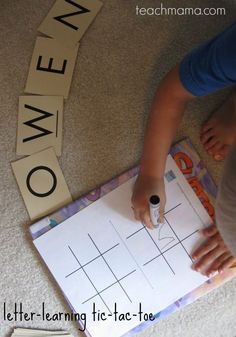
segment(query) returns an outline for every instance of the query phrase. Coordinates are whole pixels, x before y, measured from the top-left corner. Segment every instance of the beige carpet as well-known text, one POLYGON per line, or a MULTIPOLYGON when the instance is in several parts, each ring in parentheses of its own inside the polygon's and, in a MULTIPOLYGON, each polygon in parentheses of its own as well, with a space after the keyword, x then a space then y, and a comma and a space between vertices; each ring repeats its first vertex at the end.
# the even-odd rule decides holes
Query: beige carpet
MULTIPOLYGON (((82 41, 76 66, 69 98, 65 105, 63 153, 60 163, 73 198, 76 198, 134 165, 139 161, 142 145, 145 122, 156 86, 168 69, 178 62, 184 54, 196 45, 220 31, 234 20, 236 7, 235 0, 207 0, 208 7, 215 6, 226 7, 227 16, 209 17, 177 17, 173 16, 151 17, 135 17, 135 6, 154 7, 160 5, 160 0, 104 0, 104 7, 82 41)), ((10 336, 13 326, 24 326, 54 329, 68 329, 79 337, 76 325, 71 323, 46 322, 38 321, 26 323, 3 321, 3 304, 5 300, 10 307, 16 302, 22 302, 26 311, 37 311, 43 301, 49 312, 64 311, 68 309, 66 303, 33 247, 28 233, 29 219, 10 167, 10 162, 17 159, 15 152, 18 96, 23 93, 38 26, 53 3, 53 0, 2 0, 0 6, 0 74, 1 78, 0 89, 1 94, 0 137, 1 164, 0 175, 1 210, 0 247, 1 274, 0 279, 0 333, 2 337, 10 336)), ((236 280, 233 280, 212 293, 140 334, 140 336, 180 337, 236 337, 236 280)), ((219 182, 222 166, 211 161, 205 154, 199 142, 200 125, 225 96, 225 92, 196 100, 190 105, 176 139, 189 136, 201 155, 214 178, 219 182)), ((207 2, 199 0, 163 0, 165 6, 199 7, 207 2)))

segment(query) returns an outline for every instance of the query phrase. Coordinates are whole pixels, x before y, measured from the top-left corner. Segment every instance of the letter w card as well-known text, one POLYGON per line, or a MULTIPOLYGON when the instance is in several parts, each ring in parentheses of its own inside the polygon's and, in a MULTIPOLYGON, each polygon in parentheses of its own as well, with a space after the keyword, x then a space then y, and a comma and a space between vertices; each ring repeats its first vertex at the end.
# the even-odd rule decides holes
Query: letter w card
POLYGON ((53 148, 49 148, 22 159, 15 162, 11 163, 13 171, 23 198, 31 220, 34 220, 47 215, 55 210, 64 206, 72 201, 71 195, 68 188, 53 148))
POLYGON ((70 87, 78 50, 78 44, 72 48, 67 48, 61 43, 54 39, 42 37, 37 37, 30 65, 25 91, 27 93, 42 95, 64 96, 64 99, 68 97, 70 87))
POLYGON ((57 0, 40 26, 38 30, 48 36, 55 38, 68 45, 75 45, 81 38, 101 8, 102 6, 102 2, 97 0, 57 0))
POLYGON ((61 155, 62 139, 63 102, 63 96, 20 96, 19 99, 18 125, 17 142, 17 155, 29 155, 33 154, 49 147, 53 147, 58 157, 61 155))

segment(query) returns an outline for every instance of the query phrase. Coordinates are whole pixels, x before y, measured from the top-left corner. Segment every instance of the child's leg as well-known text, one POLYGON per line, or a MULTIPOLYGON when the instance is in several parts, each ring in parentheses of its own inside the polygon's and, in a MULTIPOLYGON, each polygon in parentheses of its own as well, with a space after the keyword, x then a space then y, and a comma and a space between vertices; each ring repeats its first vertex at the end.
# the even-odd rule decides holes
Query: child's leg
POLYGON ((216 224, 222 236, 225 243, 228 247, 233 255, 236 257, 236 141, 231 148, 228 155, 226 160, 222 179, 219 187, 219 191, 217 196, 216 209, 216 224))
POLYGON ((209 154, 216 160, 223 160, 227 154, 231 146, 236 139, 236 88, 230 96, 219 109, 215 111, 211 117, 204 125, 202 129, 201 140, 205 148, 209 154))

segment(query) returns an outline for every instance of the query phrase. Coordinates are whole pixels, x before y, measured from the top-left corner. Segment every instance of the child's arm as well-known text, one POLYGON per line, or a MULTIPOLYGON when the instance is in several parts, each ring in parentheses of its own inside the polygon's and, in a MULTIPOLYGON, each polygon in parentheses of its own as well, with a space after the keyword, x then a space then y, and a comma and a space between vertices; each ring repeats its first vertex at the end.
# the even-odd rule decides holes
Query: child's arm
POLYGON ((167 74, 161 82, 156 92, 146 129, 143 152, 141 162, 139 175, 135 185, 132 198, 132 202, 136 219, 140 220, 149 227, 153 227, 149 217, 148 198, 153 194, 159 195, 161 200, 161 213, 164 213, 165 200, 165 196, 163 180, 166 158, 172 142, 183 115, 187 102, 194 97, 182 85, 179 78, 179 66, 176 66, 167 74))

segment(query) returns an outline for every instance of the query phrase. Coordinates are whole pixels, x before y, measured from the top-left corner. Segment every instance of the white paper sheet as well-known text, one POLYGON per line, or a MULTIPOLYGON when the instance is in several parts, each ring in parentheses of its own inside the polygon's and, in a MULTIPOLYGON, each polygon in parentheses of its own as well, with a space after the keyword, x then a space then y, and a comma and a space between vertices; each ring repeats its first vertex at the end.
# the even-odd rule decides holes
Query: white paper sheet
POLYGON ((210 218, 172 158, 168 155, 165 180, 167 199, 165 211, 165 223, 154 230, 149 230, 140 223, 134 219, 130 201, 135 178, 131 179, 51 230, 34 241, 36 247, 76 312, 86 313, 86 328, 92 337, 111 337, 119 337, 142 322, 144 317, 138 314, 140 302, 143 313, 157 313, 165 308, 206 281, 206 277, 191 269, 192 263, 190 255, 192 250, 203 240, 197 230, 211 224, 210 218), (92 315, 93 303, 97 312, 105 312, 106 321, 98 321, 98 315, 92 315), (118 315, 129 312, 128 320, 116 321, 118 315), (115 302, 118 314, 114 316, 115 302))

